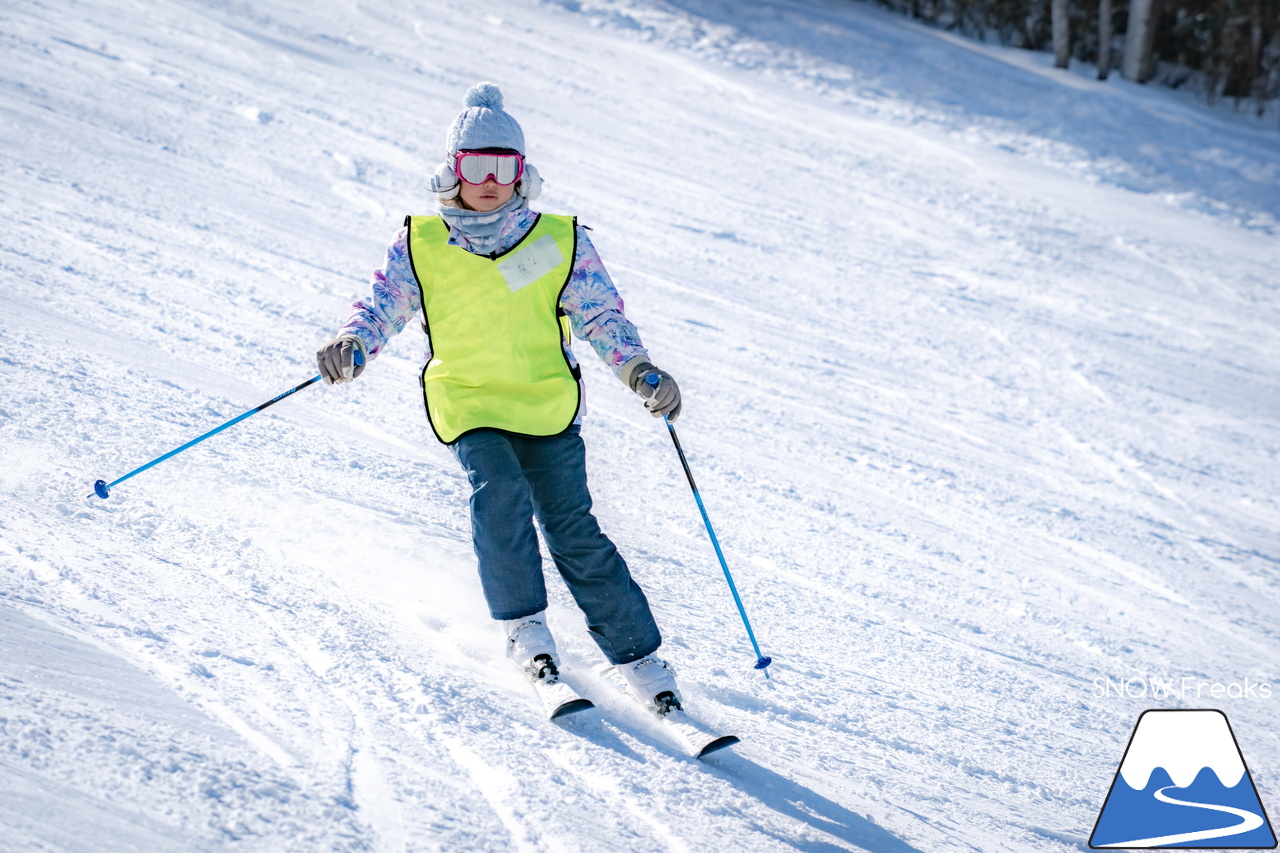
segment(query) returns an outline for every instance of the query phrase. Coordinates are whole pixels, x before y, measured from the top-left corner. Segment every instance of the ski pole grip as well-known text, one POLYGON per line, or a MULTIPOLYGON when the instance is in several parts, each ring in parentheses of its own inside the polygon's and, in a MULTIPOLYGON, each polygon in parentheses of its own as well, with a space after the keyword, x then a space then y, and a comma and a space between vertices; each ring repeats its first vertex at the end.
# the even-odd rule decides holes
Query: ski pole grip
POLYGON ((361 347, 356 347, 354 353, 354 362, 355 366, 362 366, 365 362, 365 357, 361 347))

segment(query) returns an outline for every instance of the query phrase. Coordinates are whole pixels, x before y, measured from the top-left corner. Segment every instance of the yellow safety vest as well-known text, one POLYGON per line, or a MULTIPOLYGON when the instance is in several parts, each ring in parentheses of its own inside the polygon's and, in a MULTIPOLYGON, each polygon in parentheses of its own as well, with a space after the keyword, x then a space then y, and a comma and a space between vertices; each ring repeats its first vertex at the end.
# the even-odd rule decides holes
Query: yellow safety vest
POLYGON ((474 254, 449 242, 449 228, 439 216, 407 216, 409 257, 421 291, 425 327, 433 355, 422 371, 423 401, 437 439, 449 445, 472 430, 490 428, 528 436, 547 436, 561 433, 573 423, 581 403, 577 369, 568 360, 569 324, 558 304, 571 275, 576 251, 576 218, 540 214, 531 231, 511 249, 494 257, 474 254))

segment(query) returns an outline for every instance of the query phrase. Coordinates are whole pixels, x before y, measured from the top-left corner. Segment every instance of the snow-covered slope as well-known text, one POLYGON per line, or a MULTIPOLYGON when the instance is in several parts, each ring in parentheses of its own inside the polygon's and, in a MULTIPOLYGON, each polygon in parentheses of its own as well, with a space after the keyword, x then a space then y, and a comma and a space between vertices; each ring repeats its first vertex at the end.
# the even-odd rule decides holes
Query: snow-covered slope
POLYGON ((0 828, 14 849, 291 850, 1063 850, 1083 848, 1138 713, 1146 707, 1223 707, 1266 805, 1276 803, 1280 766, 1280 376, 1280 143, 1274 130, 1157 90, 1051 71, 1047 57, 971 44, 849 1, 367 0, 357 3, 88 0, 54 5, 17 0, 0 15, 0 265, 0 828), (580 215, 593 234, 656 361, 679 378, 687 400, 679 433, 775 676, 761 679, 666 433, 584 348, 591 407, 585 429, 598 514, 649 593, 694 714, 745 739, 702 765, 683 758, 594 678, 599 659, 558 581, 551 613, 573 682, 604 707, 602 716, 550 726, 502 654, 473 573, 463 476, 427 430, 415 384, 420 343, 410 330, 354 385, 305 392, 98 498, 85 499, 94 478, 111 479, 312 375, 314 348, 333 333, 406 212, 432 212, 424 186, 465 88, 483 78, 500 83, 547 184, 538 207, 580 215), (1233 699, 1245 680, 1275 687, 1233 699), (1153 675, 1180 692, 1152 697, 1153 675))

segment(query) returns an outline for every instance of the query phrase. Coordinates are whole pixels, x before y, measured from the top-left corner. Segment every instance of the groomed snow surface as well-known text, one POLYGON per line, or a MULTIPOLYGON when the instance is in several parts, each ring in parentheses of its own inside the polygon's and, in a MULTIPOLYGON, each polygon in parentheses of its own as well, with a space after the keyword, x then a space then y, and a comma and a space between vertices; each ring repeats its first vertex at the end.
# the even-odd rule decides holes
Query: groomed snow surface
POLYGON ((1147 707, 1223 708, 1270 814, 1280 813, 1280 139, 1273 117, 1259 123, 1177 93, 1050 69, 1050 57, 976 44, 846 0, 271 1, 14 0, 0 12, 0 370, 0 847, 24 851, 1059 851, 1083 849, 1138 715, 1147 707), (744 740, 702 763, 685 758, 594 675, 601 660, 558 579, 550 612, 570 681, 604 709, 554 726, 506 659, 475 579, 464 477, 427 428, 416 384, 422 340, 411 328, 351 386, 309 389, 95 499, 89 491, 314 374, 313 350, 337 329, 405 214, 434 212, 425 184, 468 85, 497 81, 547 183, 537 208, 578 214, 592 233, 656 362, 678 378, 686 398, 679 434, 774 675, 762 679, 666 432, 582 345, 590 398, 585 434, 598 515, 650 595, 693 715, 744 740), (1153 675, 1182 691, 1153 697, 1153 675))

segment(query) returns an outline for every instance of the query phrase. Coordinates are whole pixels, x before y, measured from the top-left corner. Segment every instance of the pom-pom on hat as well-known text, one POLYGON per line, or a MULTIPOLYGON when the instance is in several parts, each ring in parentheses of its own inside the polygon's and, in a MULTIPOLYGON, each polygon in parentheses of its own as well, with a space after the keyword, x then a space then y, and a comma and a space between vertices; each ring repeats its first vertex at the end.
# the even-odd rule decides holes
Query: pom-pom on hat
POLYGON ((482 82, 469 89, 464 98, 464 110, 457 117, 449 128, 446 138, 446 153, 451 159, 459 150, 479 150, 489 148, 501 148, 512 149, 524 155, 525 151, 523 132, 516 120, 503 110, 503 96, 498 86, 490 82, 482 82))

